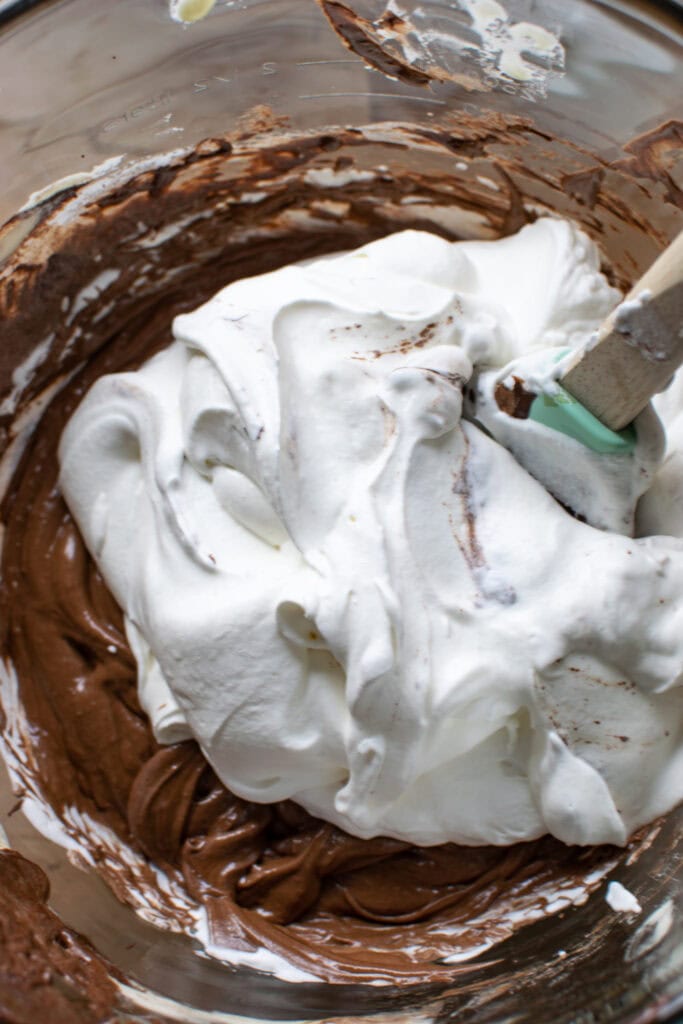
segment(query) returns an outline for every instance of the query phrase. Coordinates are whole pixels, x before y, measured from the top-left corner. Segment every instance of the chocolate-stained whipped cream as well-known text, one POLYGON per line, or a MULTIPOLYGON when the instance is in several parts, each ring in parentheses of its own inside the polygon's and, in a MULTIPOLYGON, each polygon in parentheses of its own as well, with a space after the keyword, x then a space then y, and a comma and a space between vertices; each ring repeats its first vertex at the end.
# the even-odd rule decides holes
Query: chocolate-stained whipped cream
MULTIPOLYGON (((620 297, 599 272, 596 249, 571 223, 544 218, 501 241, 451 243, 425 232, 404 231, 345 254, 231 284, 195 312, 175 318, 173 344, 136 372, 100 378, 67 425, 60 446, 60 487, 105 580, 126 616, 126 632, 138 666, 140 698, 160 743, 194 738, 224 785, 241 798, 265 804, 288 799, 361 839, 385 836, 416 844, 508 845, 548 833, 569 844, 625 843, 635 829, 672 808, 683 796, 683 541, 673 538, 630 539, 573 519, 480 425, 462 419, 463 392, 477 369, 503 367, 527 352, 584 345, 620 297)), ((600 495, 600 458, 588 480, 581 442, 570 440, 563 463, 564 477, 600 495)), ((655 419, 640 419, 641 444, 658 453, 661 429, 655 419)), ((528 445, 546 446, 552 429, 527 421, 528 445)), ((642 491, 653 473, 628 456, 642 491)))
MULTIPOLYGON (((650 840, 646 829, 630 840, 623 855, 613 844, 581 849, 547 836, 500 847, 471 835, 469 847, 447 841, 420 847, 409 841, 410 815, 389 837, 387 790, 370 808, 380 826, 362 820, 352 835, 354 799, 331 822, 334 798, 352 778, 328 777, 326 799, 305 806, 285 788, 263 803, 248 786, 286 773, 245 761, 245 789, 228 765, 207 763, 209 729, 190 733, 194 714, 146 623, 116 591, 132 630, 84 544, 56 480, 58 438, 84 398, 99 378, 141 370, 151 407, 151 379, 169 357, 208 375, 207 410, 192 404, 194 486, 213 501, 234 532, 269 566, 288 559, 305 583, 324 574, 305 565, 301 549, 324 551, 330 567, 343 568, 334 546, 336 514, 360 483, 341 494, 326 456, 307 483, 316 503, 336 499, 317 534, 298 522, 294 544, 275 482, 266 509, 206 447, 213 412, 232 416, 235 403, 210 342, 192 313, 229 285, 305 261, 361 247, 403 228, 429 232, 429 258, 453 240, 510 236, 552 211, 573 219, 599 243, 609 286, 600 278, 595 318, 615 287, 623 291, 676 230, 677 211, 650 174, 661 135, 639 141, 629 166, 606 165, 538 131, 522 119, 490 116, 429 126, 385 125, 294 135, 277 126, 254 138, 245 131, 74 187, 17 216, 0 240, 24 239, 0 271, 1 355, 15 371, 0 408, 3 443, 2 705, 4 753, 28 815, 38 806, 51 834, 101 874, 123 901, 156 924, 199 937, 210 952, 296 980, 411 984, 449 981, 470 967, 462 962, 545 914, 582 902, 621 856, 635 857, 650 840), (170 718, 154 699, 154 686, 170 689, 170 718), (644 166, 634 205, 621 198, 644 166), (185 335, 174 343, 171 322, 184 313, 185 335), (147 665, 140 705, 136 656, 147 665)), ((455 422, 462 368, 421 359, 446 347, 473 364, 475 348, 456 347, 447 320, 463 297, 445 261, 436 284, 422 283, 422 297, 450 289, 451 310, 421 345, 370 345, 356 328, 338 331, 348 378, 363 381, 350 397, 362 405, 403 374, 408 423, 417 394, 445 398, 425 419, 451 428, 460 462, 475 428, 455 422)), ((275 607, 276 640, 295 666, 315 666, 322 696, 355 655, 343 634, 332 655, 300 631, 310 616, 321 639, 329 640, 304 587, 275 607)), ((283 403, 269 371, 267 338, 249 369, 274 398, 257 406, 292 425, 300 414, 294 397, 318 393, 310 382, 326 373, 306 332, 307 365, 297 362, 289 331, 282 336, 292 386, 283 403)), ((190 595, 196 577, 214 582, 239 566, 181 515, 182 530, 171 529, 168 553, 190 595)), ((627 559, 644 574, 645 551, 658 545, 601 533, 577 522, 525 475, 521 491, 530 487, 571 549, 611 546, 616 567, 627 559)), ((514 607, 488 597, 476 604, 487 573, 477 554, 488 512, 476 505, 476 532, 451 545, 467 590, 467 615, 514 607)), ((623 710, 642 705, 650 715, 671 697, 615 684, 629 673, 590 677, 589 660, 606 656, 586 649, 577 663, 582 690, 603 686, 623 710)), ((364 321, 348 316, 371 289, 350 295, 346 292, 326 307, 330 330, 364 321)), ((536 692, 550 734, 557 711, 572 716, 564 688, 536 692)), ((346 737, 329 709, 321 719, 332 726, 326 748, 347 772, 346 737)), ((398 288, 403 306, 383 308, 376 293, 372 313, 407 327, 409 291, 398 288)), ((616 735, 608 757, 628 766, 638 731, 616 735)), ((607 830, 620 843, 639 818, 628 802, 607 830)), ((408 732, 413 760, 396 766, 404 783, 429 756, 408 732)), ((366 701, 360 723, 373 738, 387 711, 366 701)), ((665 656, 648 666, 640 654, 639 685, 665 677, 665 656)), ((505 323, 496 357, 501 368, 515 355, 505 323)), ((462 513, 468 493, 454 491, 441 479, 443 499, 462 513)), ((291 272, 301 275, 332 274, 335 257, 291 272)), ((439 436, 411 435, 424 449, 445 447, 448 430, 439 436)), ((369 416, 374 460, 379 465, 384 435, 369 416)), ((240 449, 245 469, 259 443, 251 435, 240 449)), ((299 717, 304 755, 318 754, 299 717)), ((144 499, 127 486, 122 512, 144 499)), ((425 575, 413 569, 417 599, 425 596, 425 575)), ((178 514, 172 500, 159 506, 162 522, 178 514)), ((534 535, 532 549, 547 552, 552 538, 534 535)), ((420 331, 445 309, 434 300, 420 331)), ((258 604, 247 578, 242 608, 258 604)), ((254 641, 263 644, 262 616, 256 616, 254 641)), ((336 431, 348 454, 354 434, 336 431)), ((669 567, 654 587, 667 588, 673 569, 669 567)), ((674 472, 676 458, 669 452, 662 471, 674 472)), ((520 570, 527 581, 537 571, 531 561, 520 570)), ((277 722, 271 749, 284 739, 277 722)), ((236 338, 241 310, 228 325, 236 338)), ((591 763, 588 741, 577 755, 591 763)), ((351 722, 343 695, 336 705, 351 722)), ((661 530, 653 519, 644 532, 661 530)))

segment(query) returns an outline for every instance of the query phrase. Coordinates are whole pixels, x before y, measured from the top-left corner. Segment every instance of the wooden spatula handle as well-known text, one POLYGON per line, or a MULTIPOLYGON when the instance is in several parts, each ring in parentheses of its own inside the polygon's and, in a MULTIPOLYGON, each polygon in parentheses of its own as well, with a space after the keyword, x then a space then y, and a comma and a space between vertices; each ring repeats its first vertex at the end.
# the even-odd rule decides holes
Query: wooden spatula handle
POLYGON ((579 353, 565 371, 559 383, 607 426, 616 431, 629 424, 646 405, 653 395, 662 390, 683 361, 683 232, 681 232, 631 290, 626 299, 603 324, 594 347, 579 353))

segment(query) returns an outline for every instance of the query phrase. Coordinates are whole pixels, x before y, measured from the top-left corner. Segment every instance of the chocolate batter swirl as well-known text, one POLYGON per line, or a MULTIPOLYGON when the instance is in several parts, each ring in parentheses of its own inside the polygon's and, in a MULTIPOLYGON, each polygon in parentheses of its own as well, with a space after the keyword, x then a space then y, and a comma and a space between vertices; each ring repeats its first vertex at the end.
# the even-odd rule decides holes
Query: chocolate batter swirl
MULTIPOLYGON (((229 943, 261 942, 309 970, 342 979, 377 977, 395 980, 444 977, 453 972, 432 962, 448 950, 438 932, 470 921, 506 893, 542 883, 567 870, 581 872, 583 854, 547 839, 510 848, 412 848, 393 839, 360 840, 312 817, 290 801, 266 806, 239 799, 223 787, 193 741, 159 748, 137 703, 134 662, 125 642, 120 614, 84 546, 55 486, 56 406, 49 411, 26 458, 7 518, 4 598, 20 589, 21 599, 6 603, 3 617, 8 626, 7 649, 20 674, 22 699, 34 731, 42 788, 50 804, 59 811, 74 806, 110 828, 126 843, 181 882, 193 898, 206 907, 216 936, 229 943), (401 947, 423 947, 416 963, 401 947)), ((592 853, 596 863, 610 858, 611 850, 592 853)))
POLYGON ((24 1024, 41 1019, 62 1024, 97 1024, 110 1019, 116 996, 116 988, 109 974, 110 966, 101 960, 86 940, 64 925, 46 906, 49 890, 48 878, 40 868, 12 850, 0 850, 0 1017, 5 1024, 24 1024))

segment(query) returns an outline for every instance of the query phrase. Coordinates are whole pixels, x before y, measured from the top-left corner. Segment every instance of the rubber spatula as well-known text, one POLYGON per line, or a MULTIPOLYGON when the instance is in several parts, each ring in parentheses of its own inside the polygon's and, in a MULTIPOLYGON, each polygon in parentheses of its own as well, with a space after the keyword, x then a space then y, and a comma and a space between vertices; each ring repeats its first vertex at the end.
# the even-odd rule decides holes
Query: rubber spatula
POLYGON ((562 368, 558 393, 537 395, 531 404, 528 417, 572 437, 598 452, 625 453, 634 448, 636 437, 632 422, 655 394, 663 389, 683 361, 683 232, 681 232, 633 287, 627 296, 604 322, 590 345, 574 354, 562 368))

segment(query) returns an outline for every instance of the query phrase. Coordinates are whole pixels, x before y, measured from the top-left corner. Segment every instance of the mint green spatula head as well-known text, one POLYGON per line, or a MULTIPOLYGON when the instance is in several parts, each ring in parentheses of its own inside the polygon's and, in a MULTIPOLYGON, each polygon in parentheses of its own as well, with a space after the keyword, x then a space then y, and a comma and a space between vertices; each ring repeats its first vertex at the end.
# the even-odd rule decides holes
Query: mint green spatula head
POLYGON ((632 424, 617 432, 607 427, 566 390, 559 387, 557 394, 550 395, 546 394, 537 395, 530 407, 528 418, 577 440, 582 444, 600 454, 629 454, 634 450, 636 443, 636 432, 632 424))

